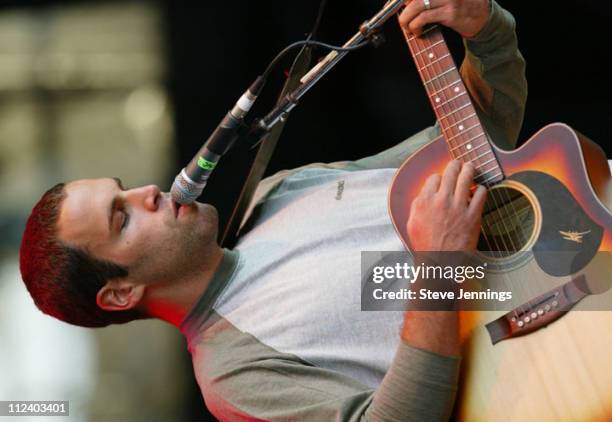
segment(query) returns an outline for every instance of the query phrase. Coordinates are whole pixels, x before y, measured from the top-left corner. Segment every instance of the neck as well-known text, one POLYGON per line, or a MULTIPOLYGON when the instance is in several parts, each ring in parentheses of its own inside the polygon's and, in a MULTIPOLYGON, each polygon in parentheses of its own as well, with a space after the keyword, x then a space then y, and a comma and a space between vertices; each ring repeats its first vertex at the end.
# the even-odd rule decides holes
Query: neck
POLYGON ((420 37, 405 33, 406 39, 441 129, 443 136, 447 143, 450 156, 454 159, 472 163, 476 170, 475 181, 480 184, 490 185, 501 180, 504 176, 485 131, 478 117, 474 106, 454 62, 441 32, 436 26, 428 26, 420 37))
POLYGON ((208 287, 223 258, 224 250, 215 244, 213 250, 209 253, 200 261, 201 265, 189 273, 171 281, 153 286, 149 286, 144 307, 147 314, 151 316, 170 323, 178 328, 183 320, 189 313, 195 305, 198 300, 208 287))

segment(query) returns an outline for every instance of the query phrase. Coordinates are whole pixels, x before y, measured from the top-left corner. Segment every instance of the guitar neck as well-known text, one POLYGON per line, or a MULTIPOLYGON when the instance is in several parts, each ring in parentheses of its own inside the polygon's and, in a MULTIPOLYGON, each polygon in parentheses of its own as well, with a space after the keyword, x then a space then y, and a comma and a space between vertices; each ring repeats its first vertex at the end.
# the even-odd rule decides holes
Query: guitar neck
POLYGON ((411 34, 405 34, 408 45, 422 80, 438 122, 452 158, 466 162, 472 162, 476 169, 475 181, 480 184, 491 185, 503 179, 504 175, 483 127, 478 117, 474 106, 451 55, 447 45, 440 30, 437 26, 431 26, 426 28, 421 36, 417 37, 411 34))

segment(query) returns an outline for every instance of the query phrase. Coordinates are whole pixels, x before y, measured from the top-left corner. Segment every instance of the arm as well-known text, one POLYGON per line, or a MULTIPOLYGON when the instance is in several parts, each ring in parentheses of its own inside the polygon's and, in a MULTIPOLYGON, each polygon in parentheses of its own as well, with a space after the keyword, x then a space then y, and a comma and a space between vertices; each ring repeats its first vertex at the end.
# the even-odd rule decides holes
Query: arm
MULTIPOLYGON (((474 168, 471 163, 463 164, 454 160, 449 163, 442 176, 433 175, 428 178, 421 191, 413 203, 407 228, 416 257, 419 251, 461 251, 474 252, 477 244, 482 212, 486 198, 486 189, 482 186, 478 186, 472 195, 470 188, 473 180, 474 168)), ((406 311, 404 318, 404 324, 401 335, 403 342, 417 348, 448 356, 457 356, 460 352, 459 325, 458 313, 454 311, 406 311)))
MULTIPOLYGON (((434 8, 428 12, 423 10, 423 0, 412 0, 404 10, 400 18, 400 24, 405 31, 418 33, 424 25, 434 22, 440 22, 454 29, 464 36, 466 55, 460 69, 465 84, 469 91, 481 121, 496 144, 504 148, 514 147, 522 123, 527 93, 527 85, 525 77, 525 63, 518 49, 514 18, 493 0, 488 7, 487 0, 464 0, 468 13, 472 4, 476 3, 485 9, 484 20, 474 20, 455 10, 459 2, 455 0, 430 0, 434 8)), ((350 165, 359 168, 397 168, 416 150, 440 135, 437 125, 416 134, 397 145, 378 154, 358 160, 350 165)))
POLYGON ((499 146, 505 148, 514 148, 522 124, 527 94, 527 82, 525 76, 525 62, 519 50, 515 30, 515 22, 513 16, 493 1, 491 5, 491 13, 488 23, 474 38, 464 40, 466 55, 460 70, 463 78, 470 92, 480 118, 494 142, 499 146))
MULTIPOLYGON (((474 174, 474 166, 470 163, 461 164, 458 160, 453 160, 447 166, 442 176, 435 174, 428 178, 412 204, 407 229, 415 256, 420 252, 437 251, 464 251, 472 254, 476 249, 479 235, 482 211, 486 200, 486 189, 482 186, 478 186, 472 195, 471 187, 474 174)), ((402 339, 408 343, 416 347, 447 355, 458 355, 460 351, 457 313, 448 311, 406 311, 402 339)))

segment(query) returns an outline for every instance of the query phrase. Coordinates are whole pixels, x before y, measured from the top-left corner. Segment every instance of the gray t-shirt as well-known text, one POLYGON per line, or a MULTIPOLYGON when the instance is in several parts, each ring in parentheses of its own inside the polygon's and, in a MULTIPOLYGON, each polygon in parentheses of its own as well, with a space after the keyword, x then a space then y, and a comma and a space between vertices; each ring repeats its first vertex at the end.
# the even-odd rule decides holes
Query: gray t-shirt
POLYGON ((260 341, 281 352, 294 354, 317 366, 337 371, 351 377, 372 388, 378 387, 390 365, 400 340, 399 333, 403 319, 403 312, 362 312, 360 300, 361 284, 361 251, 403 251, 403 246, 392 226, 386 204, 387 189, 396 169, 380 169, 357 171, 320 168, 308 168, 287 177, 261 208, 257 226, 241 238, 235 249, 240 253, 238 268, 213 308, 238 329, 251 334, 260 341))

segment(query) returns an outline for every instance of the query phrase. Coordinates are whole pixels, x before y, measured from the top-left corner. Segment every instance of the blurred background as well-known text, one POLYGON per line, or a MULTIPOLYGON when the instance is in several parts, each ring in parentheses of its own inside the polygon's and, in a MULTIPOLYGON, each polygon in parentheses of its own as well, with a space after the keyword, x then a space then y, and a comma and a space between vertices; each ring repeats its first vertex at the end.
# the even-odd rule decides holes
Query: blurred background
MULTIPOLYGON (((307 35, 314 22, 320 3, 311 1, 219 2, 135 1, 0 1, 0 400, 70 400, 71 421, 193 421, 210 420, 194 378, 184 339, 174 328, 158 321, 140 321, 96 331, 69 326, 43 315, 35 308, 19 277, 18 249, 25 220, 41 193, 59 181, 117 175, 127 186, 154 183, 167 190, 176 174, 191 158, 228 109, 282 47, 307 35)), ((324 162, 359 158, 387 148, 435 121, 396 22, 389 22, 383 31, 388 41, 381 47, 352 53, 318 84, 294 110, 268 169, 268 173, 316 161, 324 162)), ((612 16, 608 3, 592 0, 521 2, 502 0, 498 1, 516 16, 521 50, 527 59, 530 90, 526 117, 519 144, 548 123, 562 120, 600 144, 611 158, 612 83, 609 27, 612 16)), ((359 24, 379 10, 383 2, 328 0, 317 39, 342 45, 355 32, 359 24)), ((223 199, 240 184, 239 174, 252 151, 242 144, 224 158, 203 196, 221 210, 222 222, 232 205, 223 199)), ((271 109, 290 62, 289 58, 280 65, 251 115, 261 116, 271 109)), ((462 57, 461 39, 448 32, 448 40, 458 61, 462 57)))

